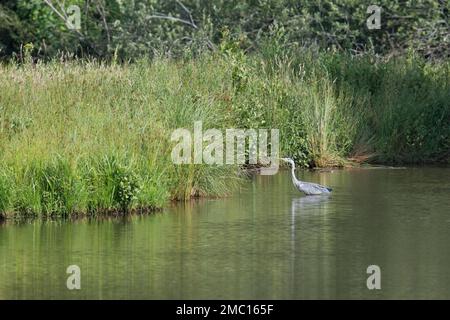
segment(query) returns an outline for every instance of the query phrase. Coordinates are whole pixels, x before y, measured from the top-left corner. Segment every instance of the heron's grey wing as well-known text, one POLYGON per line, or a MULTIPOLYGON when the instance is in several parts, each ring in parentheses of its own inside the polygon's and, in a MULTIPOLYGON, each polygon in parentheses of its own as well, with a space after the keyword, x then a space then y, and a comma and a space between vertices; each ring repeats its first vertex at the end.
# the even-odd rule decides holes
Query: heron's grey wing
POLYGON ((328 193, 332 191, 332 189, 328 187, 318 184, 314 184, 316 183, 312 184, 315 186, 313 187, 321 191, 322 192, 328 193))
POLYGON ((331 189, 327 187, 323 186, 319 184, 306 182, 301 182, 296 185, 298 189, 308 195, 317 195, 325 193, 330 193, 331 189))
POLYGON ((294 182, 296 188, 307 195, 317 195, 325 193, 329 193, 331 192, 331 188, 326 187, 319 184, 306 182, 299 181, 295 181, 297 182, 294 182))
POLYGON ((315 184, 297 181, 295 184, 296 188, 307 195, 315 195, 323 193, 319 190, 319 189, 314 186, 315 184))

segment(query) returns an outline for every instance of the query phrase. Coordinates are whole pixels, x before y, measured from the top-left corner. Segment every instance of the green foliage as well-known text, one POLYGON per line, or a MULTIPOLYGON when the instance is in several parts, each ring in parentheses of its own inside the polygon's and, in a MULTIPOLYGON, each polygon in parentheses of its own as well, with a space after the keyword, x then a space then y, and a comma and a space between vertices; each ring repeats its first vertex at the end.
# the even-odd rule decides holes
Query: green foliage
POLYGON ((0 176, 0 216, 8 209, 10 204, 11 190, 9 186, 8 180, 9 180, 4 170, 2 170, 0 176))
POLYGON ((186 200, 193 197, 226 195, 239 184, 238 166, 173 165, 170 154, 175 143, 169 139, 175 128, 188 128, 192 133, 194 121, 202 121, 204 130, 211 128, 276 128, 280 130, 281 156, 291 156, 303 167, 344 165, 349 161, 365 161, 389 163, 420 163, 448 161, 450 146, 450 66, 448 62, 428 62, 414 54, 401 58, 377 59, 370 55, 354 56, 330 51, 297 49, 277 51, 272 43, 258 55, 244 55, 234 40, 223 40, 223 51, 184 61, 163 58, 122 65, 80 61, 0 66, 0 211, 9 215, 67 216, 74 214, 93 214, 162 208, 169 200, 186 200))
POLYGON ((301 166, 317 166, 344 165, 348 158, 357 161, 375 161, 387 163, 422 163, 448 159, 448 152, 450 143, 449 66, 448 62, 429 63, 416 54, 385 60, 366 55, 355 58, 350 55, 316 50, 295 49, 280 51, 273 50, 276 46, 269 42, 269 47, 255 58, 242 60, 240 69, 245 70, 249 80, 234 97, 232 107, 239 126, 246 128, 280 128, 283 154, 293 157, 301 166))
POLYGON ((222 98, 232 95, 232 87, 227 68, 220 67, 211 56, 181 64, 162 59, 150 63, 142 61, 132 65, 119 66, 115 65, 108 66, 91 62, 74 62, 63 65, 58 62, 36 65, 2 65, 0 75, 1 106, 0 123, 0 190, 1 211, 11 215, 66 216, 74 214, 93 214, 162 208, 170 199, 186 200, 196 196, 219 196, 227 194, 237 186, 236 166, 213 167, 205 165, 179 166, 172 163, 170 156, 174 144, 170 141, 171 131, 181 127, 192 128, 194 121, 201 120, 205 128, 227 128, 231 121, 224 110, 228 107, 228 101, 222 98), (218 72, 210 73, 211 66, 217 68, 218 72))
POLYGON ((0 4, 0 57, 5 55, 8 56, 12 55, 14 51, 15 52, 19 51, 19 47, 23 36, 21 28, 21 24, 20 20, 15 12, 3 4, 0 4))
MULTIPOLYGON (((65 216, 75 212, 79 201, 79 187, 73 174, 73 170, 68 162, 56 156, 56 159, 46 163, 42 163, 37 159, 25 167, 21 168, 12 168, 15 174, 13 178, 9 180, 9 187, 10 191, 14 191, 11 204, 15 211, 22 215, 37 214, 41 214, 47 216, 65 216)), ((9 209, 9 206, 5 206, 4 210, 9 209)))
POLYGON ((376 3, 382 10, 380 30, 369 30, 366 25, 368 5, 376 4, 369 0, 343 0, 339 1, 325 0, 267 0, 263 1, 247 0, 189 0, 179 1, 145 0, 124 1, 118 0, 73 0, 69 1, 53 0, 54 6, 63 16, 68 5, 75 4, 81 8, 81 31, 68 30, 63 20, 42 0, 6 0, 0 7, 0 55, 11 56, 14 51, 20 56, 21 45, 31 42, 35 44, 34 55, 43 58, 53 57, 64 53, 83 57, 92 56, 108 59, 125 61, 145 56, 167 56, 189 57, 196 56, 221 45, 224 27, 228 29, 230 35, 239 40, 238 45, 247 52, 264 50, 277 51, 292 47, 318 45, 322 48, 357 53, 369 52, 373 54, 391 55, 407 52, 408 48, 413 48, 426 58, 445 58, 449 56, 449 19, 450 1, 424 0, 409 1, 397 0, 381 0, 376 3), (278 39, 278 45, 271 48, 265 45, 267 37, 278 39))
POLYGON ((40 165, 35 165, 31 166, 30 170, 26 173, 27 179, 32 185, 35 185, 41 197, 40 202, 43 213, 48 215, 57 214, 66 214, 71 213, 77 201, 75 183, 75 182, 70 164, 58 158, 55 163, 40 165))
POLYGON ((231 74, 233 88, 235 89, 235 93, 238 94, 244 90, 248 82, 249 75, 249 71, 246 63, 247 58, 243 51, 241 50, 240 45, 240 39, 233 39, 230 34, 230 32, 226 27, 222 32, 222 39, 220 44, 219 49, 220 54, 224 56, 226 62, 230 67, 232 71, 231 74))
POLYGON ((367 144, 369 139, 379 161, 392 163, 405 162, 414 163, 431 161, 440 159, 444 161, 450 142, 450 116, 449 63, 427 63, 421 58, 413 54, 407 57, 392 59, 386 62, 378 61, 370 57, 364 57, 357 59, 336 55, 333 59, 327 58, 325 64, 336 83, 337 89, 353 95, 353 102, 362 106, 357 108, 357 112, 361 112, 365 115, 359 121, 359 135, 367 144))
POLYGON ((141 189, 139 181, 139 178, 133 170, 132 165, 122 163, 114 156, 110 156, 106 155, 97 161, 90 161, 84 165, 85 170, 88 170, 84 178, 87 182, 87 187, 89 195, 88 206, 93 211, 98 208, 113 210, 121 210, 125 213, 137 199, 141 189))

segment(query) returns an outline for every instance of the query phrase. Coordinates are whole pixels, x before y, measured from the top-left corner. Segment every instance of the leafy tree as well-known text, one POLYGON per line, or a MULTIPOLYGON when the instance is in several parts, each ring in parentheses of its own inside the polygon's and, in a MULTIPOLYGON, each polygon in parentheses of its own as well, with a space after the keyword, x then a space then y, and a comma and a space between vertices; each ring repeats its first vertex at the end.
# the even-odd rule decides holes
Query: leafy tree
POLYGON ((368 52, 379 54, 401 54, 412 48, 430 58, 450 56, 450 30, 448 17, 450 2, 445 0, 380 0, 376 2, 382 9, 381 30, 369 30, 366 25, 368 7, 374 1, 368 0, 221 0, 128 0, 5 0, 0 7, 0 47, 4 56, 19 51, 21 44, 32 42, 35 48, 34 54, 43 57, 52 57, 63 51, 80 56, 95 56, 105 58, 131 59, 144 55, 164 54, 172 56, 201 53, 207 50, 214 50, 221 41, 222 31, 226 28, 230 30, 230 35, 239 41, 241 47, 246 51, 258 50, 273 34, 284 35, 278 43, 284 47, 316 44, 321 47, 357 53, 368 52), (73 3, 81 8, 81 31, 68 30, 64 20, 65 9, 73 3))

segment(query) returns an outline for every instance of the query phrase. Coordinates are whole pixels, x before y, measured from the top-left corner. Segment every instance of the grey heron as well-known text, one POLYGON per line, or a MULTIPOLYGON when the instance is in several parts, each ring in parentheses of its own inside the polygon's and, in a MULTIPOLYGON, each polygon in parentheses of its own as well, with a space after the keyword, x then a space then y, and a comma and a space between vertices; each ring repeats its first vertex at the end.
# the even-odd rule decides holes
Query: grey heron
POLYGON ((319 184, 301 181, 296 178, 295 173, 295 165, 294 161, 290 158, 282 158, 280 159, 287 162, 291 165, 292 175, 292 181, 295 187, 300 191, 307 195, 314 195, 327 194, 331 193, 332 189, 328 187, 319 184))

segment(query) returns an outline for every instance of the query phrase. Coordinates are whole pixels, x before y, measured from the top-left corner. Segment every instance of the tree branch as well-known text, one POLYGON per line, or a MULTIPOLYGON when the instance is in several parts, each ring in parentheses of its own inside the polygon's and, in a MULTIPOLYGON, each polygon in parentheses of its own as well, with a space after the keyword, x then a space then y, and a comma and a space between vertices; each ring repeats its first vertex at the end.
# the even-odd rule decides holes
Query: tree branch
POLYGON ((102 5, 100 5, 100 1, 97 1, 96 5, 98 13, 100 14, 102 20, 107 36, 107 40, 108 46, 110 45, 111 41, 111 37, 110 32, 106 19, 106 14, 103 2, 102 1, 102 5))
MULTIPOLYGON (((62 10, 64 14, 64 15, 57 10, 53 5, 50 0, 44 0, 44 1, 52 10, 54 12, 67 24, 68 22, 67 17, 64 10, 62 10)), ((82 37, 84 37, 83 33, 76 29, 73 30, 80 35, 82 37)))
MULTIPOLYGON (((84 42, 90 48, 98 55, 100 55, 99 51, 95 46, 94 44, 86 40, 86 36, 79 30, 77 29, 70 29, 77 33, 81 42, 84 42)), ((44 4, 45 2, 51 9, 54 13, 56 13, 67 25, 68 19, 67 21, 67 16, 63 7, 60 6, 62 11, 63 11, 64 15, 57 10, 52 3, 51 0, 44 0, 44 4)))
POLYGON ((149 19, 154 19, 152 18, 159 19, 163 19, 175 22, 177 22, 185 24, 193 28, 194 29, 198 29, 198 26, 196 25, 192 15, 190 11, 181 1, 177 0, 176 1, 176 3, 181 6, 183 10, 188 14, 189 20, 187 20, 171 16, 172 15, 156 14, 148 16, 149 19))
POLYGON ((176 2, 179 4, 188 15, 190 20, 190 22, 193 28, 197 29, 197 27, 195 23, 191 13, 186 6, 182 3, 180 2, 182 1, 177 0, 176 2))
POLYGON ((147 18, 152 19, 163 19, 175 22, 179 22, 190 26, 191 27, 195 29, 198 29, 198 27, 194 24, 192 22, 179 18, 167 15, 163 15, 158 14, 154 15, 147 16, 147 18))

